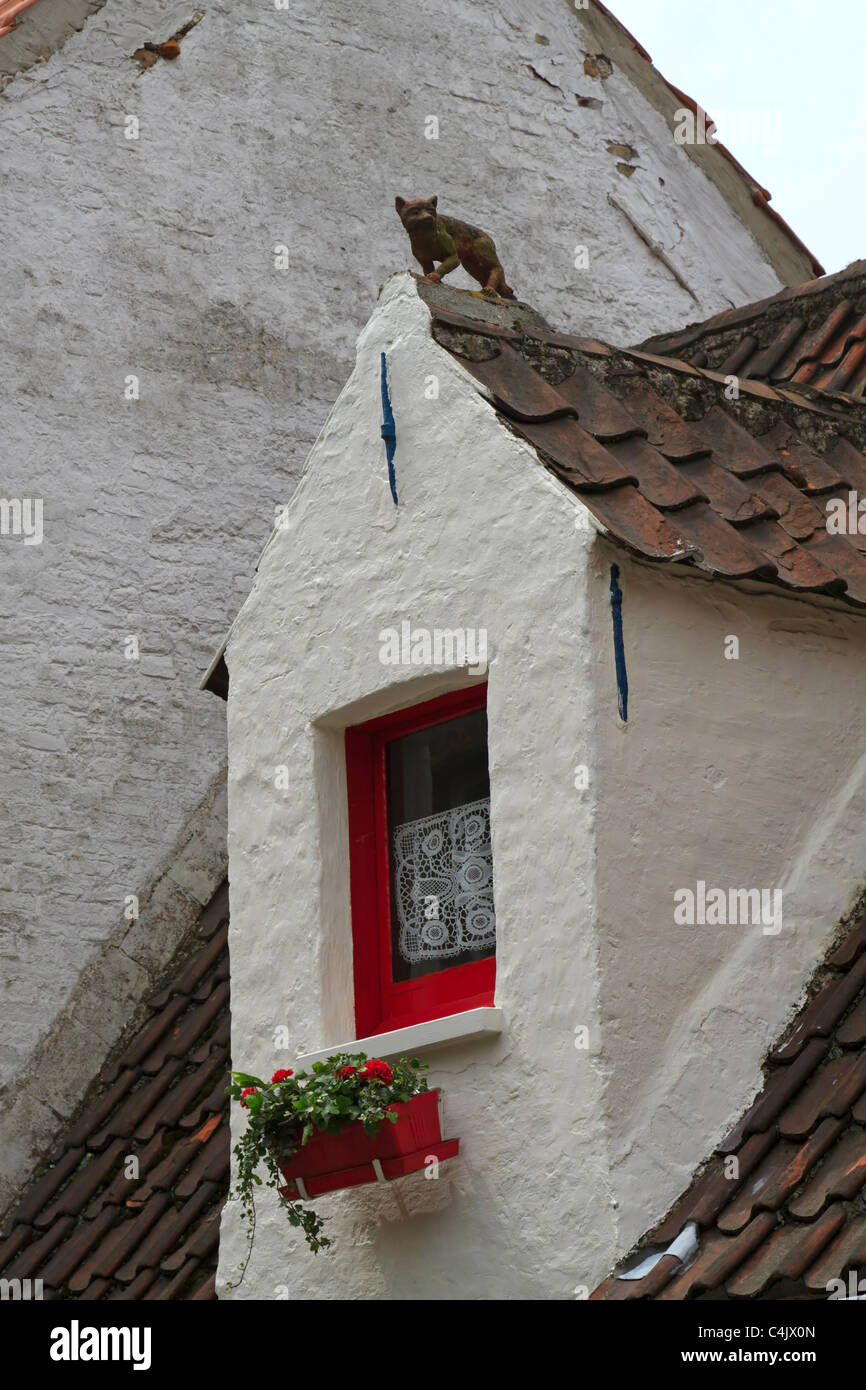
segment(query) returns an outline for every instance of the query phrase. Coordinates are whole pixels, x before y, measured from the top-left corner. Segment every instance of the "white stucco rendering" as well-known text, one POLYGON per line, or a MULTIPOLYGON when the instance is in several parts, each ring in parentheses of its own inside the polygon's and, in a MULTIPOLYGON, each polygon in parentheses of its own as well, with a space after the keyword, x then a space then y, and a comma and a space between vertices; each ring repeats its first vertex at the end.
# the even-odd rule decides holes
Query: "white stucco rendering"
POLYGON ((224 1208, 219 1283, 223 1298, 569 1299, 583 1297, 672 1202, 759 1083, 761 1065, 838 919, 858 896, 866 863, 866 753, 858 720, 864 618, 835 605, 663 571, 628 556, 497 416, 467 373, 431 338, 430 315, 409 275, 391 277, 358 344, 356 366, 311 454, 286 520, 263 551, 254 588, 229 634, 229 835, 234 1065, 262 1075, 353 1039, 352 949, 343 732, 347 726, 461 686, 463 670, 382 665, 379 632, 406 619, 421 628, 486 628, 489 648, 488 729, 497 943, 496 1001, 502 1030, 432 1043, 421 1052, 446 1099, 447 1134, 461 1137, 461 1153, 430 1182, 423 1174, 318 1199, 335 1251, 312 1258, 264 1190, 253 1256, 240 1289, 226 1290, 246 1250, 235 1203, 224 1208), (702 881, 784 891, 784 927, 773 935, 756 926, 678 926, 673 894, 702 881), (630 695, 628 723, 618 716, 609 588, 611 563, 619 564, 630 695), (381 444, 380 353, 386 352, 397 435, 395 508, 381 444), (739 659, 725 659, 729 636, 739 637, 739 659), (289 1049, 275 1051, 277 1029, 288 1028, 289 1049), (288 769, 288 790, 275 786, 277 769, 288 769), (576 786, 579 765, 588 768, 588 787, 576 786))

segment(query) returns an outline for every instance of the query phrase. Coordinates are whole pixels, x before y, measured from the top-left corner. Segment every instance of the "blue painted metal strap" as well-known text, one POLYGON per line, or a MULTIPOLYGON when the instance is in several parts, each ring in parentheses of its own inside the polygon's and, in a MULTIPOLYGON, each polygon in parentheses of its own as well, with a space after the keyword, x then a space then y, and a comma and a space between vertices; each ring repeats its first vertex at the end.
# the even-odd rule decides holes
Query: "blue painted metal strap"
POLYGON ((610 574, 610 597, 612 612, 615 664, 618 692, 618 708, 621 719, 626 723, 628 716, 628 685, 623 638, 622 613, 622 593, 618 581, 620 571, 618 565, 612 564, 610 574))
POLYGON ((386 355, 384 350, 381 354, 381 389, 383 416, 383 423, 381 427, 381 435, 385 442, 390 490, 395 506, 398 502, 395 471, 393 462, 396 450, 396 430, 394 417, 389 394, 386 355))

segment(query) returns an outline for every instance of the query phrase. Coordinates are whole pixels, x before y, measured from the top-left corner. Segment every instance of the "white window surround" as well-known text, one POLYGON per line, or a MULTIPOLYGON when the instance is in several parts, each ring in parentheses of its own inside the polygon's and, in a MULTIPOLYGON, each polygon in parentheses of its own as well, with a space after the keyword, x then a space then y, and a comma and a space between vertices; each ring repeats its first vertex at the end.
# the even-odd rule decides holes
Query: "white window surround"
POLYGON ((410 1055, 426 1047, 451 1043, 486 1034, 495 1035, 504 1031, 505 1022, 502 1010, 493 1005, 437 1018, 403 1028, 336 1045, 299 1057, 296 1064, 298 1068, 308 1069, 314 1062, 327 1060, 329 1056, 342 1052, 351 1053, 365 1052, 368 1056, 390 1057, 410 1055))

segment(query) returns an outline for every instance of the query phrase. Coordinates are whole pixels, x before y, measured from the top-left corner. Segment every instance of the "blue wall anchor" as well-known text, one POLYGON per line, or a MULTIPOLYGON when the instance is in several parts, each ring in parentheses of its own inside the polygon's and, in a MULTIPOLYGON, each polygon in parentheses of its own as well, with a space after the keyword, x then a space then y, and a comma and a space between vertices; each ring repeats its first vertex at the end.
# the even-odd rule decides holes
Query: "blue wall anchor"
POLYGON ((385 442, 390 490, 395 506, 399 504, 396 486, 396 476, 393 462, 396 450, 396 427, 389 393, 386 356, 384 350, 381 354, 381 393, 382 399, 383 421, 381 428, 381 435, 385 442))
POLYGON ((618 708, 621 719, 626 723, 628 718, 628 685, 623 638, 622 613, 622 591, 619 586, 618 581, 620 571, 618 565, 612 564, 610 574, 610 599, 612 611, 615 664, 618 693, 618 708))

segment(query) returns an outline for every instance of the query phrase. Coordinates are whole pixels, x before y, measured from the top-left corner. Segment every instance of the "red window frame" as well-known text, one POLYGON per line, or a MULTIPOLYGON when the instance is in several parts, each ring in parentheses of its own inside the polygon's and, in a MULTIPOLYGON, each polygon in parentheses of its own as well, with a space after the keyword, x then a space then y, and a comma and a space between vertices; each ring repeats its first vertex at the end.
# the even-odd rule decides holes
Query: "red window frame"
POLYGON ((495 956, 433 972, 413 980, 395 982, 392 977, 390 875, 385 748, 391 740, 487 707, 487 683, 454 692, 348 728, 345 735, 350 851, 350 883, 354 961, 356 1036, 361 1037, 493 1004, 495 983, 495 956))

